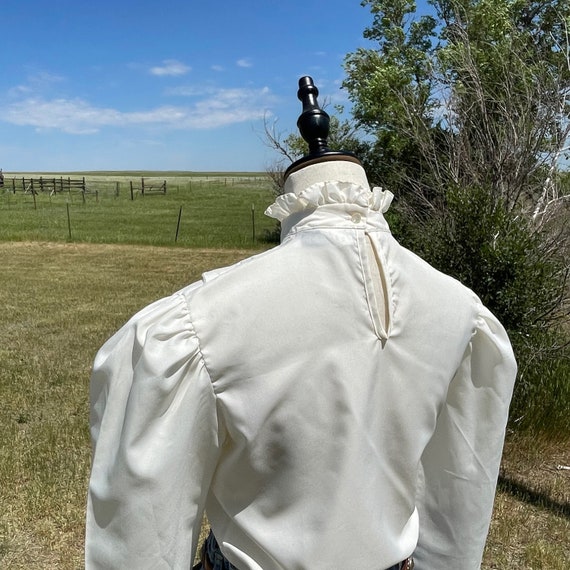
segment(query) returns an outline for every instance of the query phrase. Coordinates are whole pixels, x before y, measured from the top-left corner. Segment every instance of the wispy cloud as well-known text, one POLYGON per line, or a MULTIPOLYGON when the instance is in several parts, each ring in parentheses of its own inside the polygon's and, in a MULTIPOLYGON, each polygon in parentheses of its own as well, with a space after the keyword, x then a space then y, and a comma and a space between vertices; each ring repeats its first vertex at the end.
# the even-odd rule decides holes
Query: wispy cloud
POLYGON ((188 66, 181 62, 177 60, 164 60, 160 66, 155 66, 150 68, 149 72, 153 75, 160 76, 179 76, 184 75, 191 71, 191 67, 188 66))
POLYGON ((214 71, 219 72, 224 71, 224 70, 223 66, 219 65, 212 65, 211 68, 214 71))
POLYGON ((253 66, 253 65, 252 61, 248 58, 243 58, 238 60, 237 59, 236 65, 239 67, 248 68, 253 66))
POLYGON ((65 78, 59 75, 43 71, 38 72, 28 75, 26 84, 22 84, 8 89, 7 94, 8 96, 13 98, 22 96, 24 94, 29 94, 37 92, 44 92, 49 90, 54 85, 65 81, 65 78))
POLYGON ((9 97, 14 98, 21 96, 25 94, 29 94, 33 92, 33 90, 30 86, 26 85, 18 85, 9 89, 8 88, 7 94, 9 97))
POLYGON ((211 90, 208 97, 201 99, 190 106, 162 106, 144 111, 121 111, 113 108, 97 107, 82 99, 56 99, 28 98, 0 109, 0 120, 17 125, 34 127, 39 130, 55 129, 72 134, 93 134, 105 127, 152 126, 170 129, 209 129, 262 118, 271 107, 275 99, 268 88, 256 90, 240 88, 211 90))
POLYGON ((39 71, 28 76, 28 83, 38 88, 57 83, 63 82, 65 79, 63 76, 49 72, 45 71, 39 71))

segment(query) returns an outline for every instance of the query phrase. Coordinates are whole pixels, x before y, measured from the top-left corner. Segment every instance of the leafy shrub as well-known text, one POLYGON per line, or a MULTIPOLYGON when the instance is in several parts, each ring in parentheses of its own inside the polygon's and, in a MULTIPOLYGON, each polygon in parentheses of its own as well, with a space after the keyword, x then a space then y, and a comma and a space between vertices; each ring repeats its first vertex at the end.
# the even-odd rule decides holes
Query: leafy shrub
POLYGON ((567 346, 569 333, 561 324, 567 315, 567 265, 563 256, 563 243, 553 241, 551 232, 542 231, 533 226, 528 216, 508 208, 486 188, 455 189, 445 192, 442 209, 434 209, 422 219, 416 215, 412 218, 404 204, 395 215, 396 227, 402 234, 400 240, 440 270, 458 279, 472 289, 503 324, 509 333, 516 354, 520 372, 513 401, 511 419, 514 426, 552 431, 563 430, 570 435, 570 424, 567 414, 570 403, 570 360, 567 346))

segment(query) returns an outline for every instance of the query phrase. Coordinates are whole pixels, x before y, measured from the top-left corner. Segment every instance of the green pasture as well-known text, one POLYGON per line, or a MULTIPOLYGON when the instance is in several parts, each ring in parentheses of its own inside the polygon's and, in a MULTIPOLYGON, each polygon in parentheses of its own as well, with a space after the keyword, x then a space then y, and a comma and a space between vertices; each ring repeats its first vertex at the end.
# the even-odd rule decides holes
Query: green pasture
POLYGON ((116 243, 158 245, 176 245, 186 247, 228 247, 255 248, 267 241, 267 236, 275 227, 275 222, 262 213, 273 199, 267 178, 261 173, 198 173, 105 172, 101 173, 53 173, 41 175, 44 180, 79 179, 85 176, 86 192, 75 188, 68 191, 40 190, 37 181, 41 174, 17 173, 5 173, 4 186, 0 191, 0 241, 66 241, 96 243, 116 243), (26 179, 33 177, 36 181, 33 192, 22 184, 22 177, 26 179), (166 194, 155 190, 166 180, 166 194), (146 191, 142 193, 141 178, 144 178, 146 191))

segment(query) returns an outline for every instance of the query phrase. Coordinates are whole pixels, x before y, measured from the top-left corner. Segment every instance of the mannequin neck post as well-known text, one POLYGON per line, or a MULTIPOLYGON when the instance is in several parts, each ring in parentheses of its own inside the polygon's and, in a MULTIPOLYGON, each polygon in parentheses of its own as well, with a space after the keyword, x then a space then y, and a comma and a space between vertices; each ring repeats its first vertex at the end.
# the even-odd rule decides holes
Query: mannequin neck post
POLYGON ((298 194, 308 187, 319 182, 332 181, 349 182, 357 184, 370 191, 370 187, 364 169, 357 160, 351 160, 346 157, 340 157, 336 160, 316 160, 312 163, 306 163, 300 168, 289 173, 286 179, 284 187, 284 193, 288 193, 292 192, 298 194))

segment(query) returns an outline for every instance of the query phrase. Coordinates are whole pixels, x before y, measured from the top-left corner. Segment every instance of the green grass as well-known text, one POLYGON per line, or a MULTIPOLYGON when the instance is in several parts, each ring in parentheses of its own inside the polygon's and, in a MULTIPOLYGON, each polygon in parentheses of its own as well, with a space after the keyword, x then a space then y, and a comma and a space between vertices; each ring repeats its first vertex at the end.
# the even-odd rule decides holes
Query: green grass
MULTIPOLYGON (((197 173, 193 175, 183 174, 138 172, 127 175, 123 173, 81 173, 69 174, 73 178, 86 177, 87 193, 76 190, 53 193, 46 191, 34 195, 23 191, 20 177, 30 178, 30 174, 15 173, 5 174, 5 187, 0 192, 0 241, 61 241, 158 245, 177 245, 185 247, 222 247, 257 248, 276 223, 262 213, 273 199, 268 182, 262 175, 197 173), (167 194, 147 192, 143 196, 139 190, 141 185, 140 175, 145 175, 145 186, 167 181, 167 194), (130 181, 136 188, 131 196, 130 181), (11 191, 14 178, 17 192, 11 191)), ((59 178, 60 173, 43 176, 59 178)))
POLYGON ((519 351, 519 361, 527 366, 520 366, 511 409, 511 426, 521 432, 545 434, 552 440, 570 440, 570 351, 568 330, 561 330, 549 336, 543 336, 543 343, 549 345, 543 355, 538 341, 519 351))

